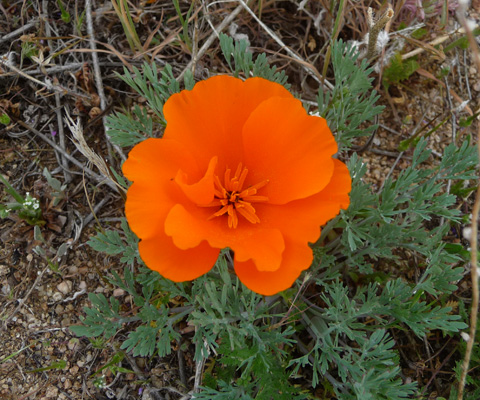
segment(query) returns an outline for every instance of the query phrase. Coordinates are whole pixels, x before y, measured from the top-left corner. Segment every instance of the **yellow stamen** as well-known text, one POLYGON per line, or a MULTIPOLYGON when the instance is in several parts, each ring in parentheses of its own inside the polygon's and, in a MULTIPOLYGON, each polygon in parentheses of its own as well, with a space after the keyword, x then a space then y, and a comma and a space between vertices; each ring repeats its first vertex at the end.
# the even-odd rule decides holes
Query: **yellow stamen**
POLYGON ((268 197, 257 195, 258 190, 265 186, 269 181, 265 180, 256 184, 243 189, 244 184, 249 170, 240 163, 237 168, 232 178, 232 169, 227 168, 224 175, 224 182, 222 183, 217 175, 214 176, 214 182, 215 186, 214 193, 215 197, 213 201, 206 206, 211 207, 219 207, 220 209, 209 217, 211 218, 218 217, 228 215, 228 224, 229 228, 236 228, 238 225, 238 213, 251 223, 259 223, 260 219, 251 203, 268 201, 268 197))

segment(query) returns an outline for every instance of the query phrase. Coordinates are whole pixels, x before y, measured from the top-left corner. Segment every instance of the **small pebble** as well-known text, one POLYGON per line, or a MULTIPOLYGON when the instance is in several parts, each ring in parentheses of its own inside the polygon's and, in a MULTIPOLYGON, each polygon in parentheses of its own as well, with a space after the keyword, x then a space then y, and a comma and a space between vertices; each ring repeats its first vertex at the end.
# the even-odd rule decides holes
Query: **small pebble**
POLYGON ((68 273, 72 275, 78 273, 78 267, 76 266, 69 266, 68 269, 68 273))
POLYGON ((71 292, 73 285, 71 281, 70 280, 66 280, 57 285, 58 292, 59 291, 65 295, 69 294, 71 292))
POLYGON ((57 302, 62 300, 63 298, 63 297, 62 293, 58 292, 55 292, 52 297, 54 301, 56 301, 57 302))

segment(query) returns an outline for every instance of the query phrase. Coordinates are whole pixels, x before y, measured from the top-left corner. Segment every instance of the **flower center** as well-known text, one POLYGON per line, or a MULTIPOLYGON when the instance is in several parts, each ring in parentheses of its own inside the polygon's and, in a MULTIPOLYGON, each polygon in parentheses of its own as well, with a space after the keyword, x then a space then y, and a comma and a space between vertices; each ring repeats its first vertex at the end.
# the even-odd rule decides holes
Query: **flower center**
POLYGON ((228 224, 229 228, 236 228, 238 225, 238 213, 253 224, 260 222, 252 203, 269 201, 267 196, 258 196, 256 192, 270 181, 266 180, 252 186, 243 189, 244 183, 248 173, 248 169, 242 166, 240 162, 232 178, 232 169, 226 168, 223 185, 218 175, 214 175, 214 182, 215 186, 214 195, 214 200, 206 206, 211 207, 221 207, 218 211, 213 214, 210 218, 219 217, 223 215, 228 215, 228 224))

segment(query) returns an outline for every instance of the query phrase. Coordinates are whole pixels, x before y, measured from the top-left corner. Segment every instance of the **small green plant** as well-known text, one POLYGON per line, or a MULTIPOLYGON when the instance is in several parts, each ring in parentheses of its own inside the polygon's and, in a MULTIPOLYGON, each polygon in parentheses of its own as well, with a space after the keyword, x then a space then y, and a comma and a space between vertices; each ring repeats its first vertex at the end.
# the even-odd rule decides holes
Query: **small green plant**
POLYGON ((65 191, 68 185, 62 183, 57 179, 51 176, 51 175, 47 168, 44 168, 43 172, 43 176, 47 179, 47 182, 52 190, 51 197, 52 195, 52 205, 57 206, 66 196, 65 191))
POLYGON ((400 53, 396 53, 392 58, 389 66, 385 68, 383 75, 383 84, 386 90, 392 85, 398 84, 400 82, 407 79, 419 68, 419 65, 415 59, 402 60, 402 57, 400 53))
POLYGON ((37 368, 32 370, 26 371, 27 373, 42 372, 51 370, 56 369, 58 370, 65 369, 67 362, 64 360, 58 360, 60 361, 55 361, 50 364, 50 365, 43 367, 37 368))
POLYGON ((62 1, 63 0, 57 0, 57 3, 60 9, 61 13, 61 18, 63 22, 68 23, 71 21, 71 16, 66 9, 62 1))
POLYGON ((119 18, 125 33, 128 42, 132 52, 140 51, 141 52, 143 51, 143 47, 138 36, 129 8, 128 0, 111 0, 111 2, 117 15, 119 18))
MULTIPOLYGON (((322 228, 321 238, 313 246, 315 258, 309 271, 303 274, 294 287, 274 296, 263 297, 247 289, 232 272, 232 260, 229 248, 222 251, 213 270, 192 282, 174 283, 145 267, 138 254, 138 239, 123 219, 120 230, 107 229, 97 233, 88 243, 96 251, 118 256, 124 266, 122 274, 113 269, 108 281, 131 296, 134 305, 127 310, 117 298, 93 293, 80 325, 70 327, 74 333, 102 343, 111 341, 125 352, 144 357, 165 357, 172 352, 171 342, 190 345, 199 370, 203 370, 201 391, 195 394, 196 399, 288 400, 314 398, 314 387, 327 397, 346 399, 401 400, 417 396, 417 384, 403 379, 394 333, 408 332, 422 339, 436 329, 446 336, 467 328, 461 317, 455 314, 445 299, 457 289, 456 283, 462 278, 468 252, 461 244, 451 245, 446 238, 451 228, 465 221, 457 206, 469 182, 477 179, 477 154, 469 140, 447 146, 440 162, 427 162, 432 155, 423 136, 410 145, 411 163, 394 178, 389 176, 379 193, 363 180, 367 167, 356 153, 349 157, 348 166, 353 181, 350 207, 322 228), (121 329, 124 339, 117 343, 121 329), (404 254, 411 255, 406 263, 404 254)), ((376 103, 379 95, 372 90, 371 69, 365 61, 358 65, 354 49, 340 41, 332 45, 331 58, 335 79, 334 89, 330 92, 318 91, 318 114, 326 119, 338 142, 340 158, 348 155, 357 137, 371 134, 375 127, 371 120, 383 110, 376 103)), ((155 128, 164 125, 163 105, 170 95, 179 91, 180 87, 168 65, 161 72, 146 63, 141 70, 127 71, 122 79, 147 100, 150 111, 136 107, 131 113, 117 114, 108 120, 112 142, 128 147, 154 134, 155 128)), ((235 76, 259 76, 287 85, 286 76, 269 65, 264 54, 254 60, 245 43, 221 36, 221 46, 227 63, 235 76)), ((397 67, 404 80, 415 66, 406 67, 397 57, 397 67)), ((392 69, 388 82, 396 83, 392 69)), ((184 86, 191 88, 191 79, 184 86)))
POLYGON ((62 257, 66 255, 70 246, 69 241, 62 243, 56 250, 48 244, 44 238, 39 227, 40 226, 34 226, 34 239, 38 244, 33 250, 35 253, 44 259, 51 270, 57 274, 61 275, 59 263, 62 257))
POLYGON ((5 204, 0 204, 0 218, 7 218, 11 212, 15 212, 19 218, 24 220, 31 225, 44 225, 45 223, 42 217, 42 213, 39 200, 31 195, 28 191, 24 197, 10 185, 8 181, 0 174, 0 180, 5 186, 6 192, 12 196, 16 201, 5 204))
POLYGON ((37 56, 38 52, 38 49, 35 43, 31 42, 27 40, 28 41, 23 41, 21 45, 21 62, 22 64, 25 58, 30 59, 34 56, 37 56))
POLYGON ((192 41, 190 38, 188 30, 188 23, 196 1, 192 1, 190 6, 184 19, 180 7, 179 0, 172 0, 174 6, 182 27, 183 32, 179 35, 181 39, 186 45, 189 50, 193 49, 192 48, 192 41))
POLYGON ((10 117, 6 113, 2 113, 0 116, 0 124, 5 125, 9 125, 11 121, 10 117))

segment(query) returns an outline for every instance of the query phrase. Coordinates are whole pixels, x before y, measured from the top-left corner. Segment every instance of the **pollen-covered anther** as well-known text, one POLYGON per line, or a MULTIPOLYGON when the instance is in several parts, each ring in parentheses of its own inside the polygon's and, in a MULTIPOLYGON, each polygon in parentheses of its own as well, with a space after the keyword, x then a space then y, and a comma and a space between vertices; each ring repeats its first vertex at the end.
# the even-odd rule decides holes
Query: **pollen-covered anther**
POLYGON ((248 221, 254 224, 261 221, 251 203, 269 201, 268 197, 257 195, 259 189, 265 186, 270 181, 266 180, 243 189, 248 172, 248 169, 242 166, 240 162, 232 178, 232 170, 228 167, 225 172, 223 185, 218 175, 214 176, 215 189, 214 191, 215 197, 213 201, 206 206, 211 207, 221 207, 218 211, 213 214, 210 218, 219 217, 226 214, 228 217, 228 226, 235 229, 238 225, 238 213, 248 221))

